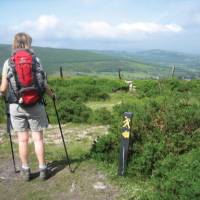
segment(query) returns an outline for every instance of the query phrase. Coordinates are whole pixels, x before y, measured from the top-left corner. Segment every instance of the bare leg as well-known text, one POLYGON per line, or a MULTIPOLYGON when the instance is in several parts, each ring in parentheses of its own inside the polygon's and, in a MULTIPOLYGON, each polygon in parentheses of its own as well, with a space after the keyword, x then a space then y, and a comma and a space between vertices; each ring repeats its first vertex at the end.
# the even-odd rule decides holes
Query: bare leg
POLYGON ((29 136, 28 131, 23 131, 25 132, 17 132, 18 136, 19 148, 19 156, 21 160, 22 166, 28 166, 28 144, 29 136))
POLYGON ((44 151, 45 153, 43 138, 43 131, 39 132, 32 132, 32 136, 34 143, 35 147, 35 151, 39 164, 39 166, 44 166, 45 164, 44 151))

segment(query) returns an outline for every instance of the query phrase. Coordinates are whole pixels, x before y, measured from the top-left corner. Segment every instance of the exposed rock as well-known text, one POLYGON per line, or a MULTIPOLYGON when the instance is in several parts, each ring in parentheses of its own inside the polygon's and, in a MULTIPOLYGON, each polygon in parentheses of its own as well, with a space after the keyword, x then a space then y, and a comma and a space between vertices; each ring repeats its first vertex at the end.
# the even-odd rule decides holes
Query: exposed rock
POLYGON ((108 187, 102 182, 97 182, 93 185, 94 189, 99 190, 104 190, 108 187))

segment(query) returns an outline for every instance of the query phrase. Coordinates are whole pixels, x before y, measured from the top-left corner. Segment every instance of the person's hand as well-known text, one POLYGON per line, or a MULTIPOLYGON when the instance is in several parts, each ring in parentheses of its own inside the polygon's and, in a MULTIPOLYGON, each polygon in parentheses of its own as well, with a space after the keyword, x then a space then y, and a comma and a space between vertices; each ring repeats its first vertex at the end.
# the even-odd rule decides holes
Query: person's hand
POLYGON ((49 90, 48 94, 52 99, 54 102, 57 98, 56 95, 54 91, 54 90, 49 88, 49 90))
POLYGON ((51 96, 54 102, 56 99, 56 94, 54 93, 52 93, 52 96, 51 96))
POLYGON ((0 98, 3 98, 4 97, 4 93, 0 92, 0 98))

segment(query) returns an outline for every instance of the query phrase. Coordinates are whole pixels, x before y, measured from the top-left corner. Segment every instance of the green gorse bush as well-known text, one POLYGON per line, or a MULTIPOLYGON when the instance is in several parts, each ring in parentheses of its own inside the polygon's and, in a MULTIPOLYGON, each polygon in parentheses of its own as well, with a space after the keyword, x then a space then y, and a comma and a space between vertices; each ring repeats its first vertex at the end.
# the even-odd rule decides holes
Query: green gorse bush
POLYGON ((92 157, 107 163, 118 163, 118 156, 115 155, 119 152, 120 131, 123 112, 133 112, 134 116, 132 126, 133 146, 133 152, 129 152, 129 161, 126 178, 142 177, 151 181, 154 189, 147 195, 145 194, 141 195, 141 199, 199 199, 199 165, 199 157, 197 156, 199 152, 200 138, 199 130, 200 126, 200 98, 199 94, 200 88, 200 81, 183 81, 174 79, 154 81, 156 80, 135 81, 137 91, 133 99, 123 103, 114 107, 113 116, 110 129, 110 134, 98 139, 94 144, 91 150, 92 157))

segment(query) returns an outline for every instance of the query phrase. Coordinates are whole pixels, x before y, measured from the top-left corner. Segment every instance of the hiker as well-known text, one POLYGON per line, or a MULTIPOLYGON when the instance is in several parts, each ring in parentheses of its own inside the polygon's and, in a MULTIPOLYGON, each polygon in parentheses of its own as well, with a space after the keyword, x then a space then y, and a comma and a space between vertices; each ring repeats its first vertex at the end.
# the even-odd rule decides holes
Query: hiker
POLYGON ((29 181, 31 173, 30 168, 28 162, 28 151, 29 131, 31 131, 34 143, 35 151, 38 161, 39 165, 40 177, 43 180, 47 178, 47 168, 45 160, 45 153, 43 139, 43 129, 48 127, 48 123, 47 118, 42 100, 43 93, 46 92, 50 97, 54 99, 55 97, 54 93, 52 92, 47 83, 43 70, 42 66, 38 57, 36 57, 31 47, 32 39, 27 33, 17 33, 14 38, 12 49, 12 56, 6 60, 3 66, 2 75, 2 80, 0 88, 1 93, 6 96, 7 103, 9 104, 9 110, 11 122, 11 126, 13 130, 17 133, 18 139, 19 155, 21 162, 21 174, 24 180, 29 181))

